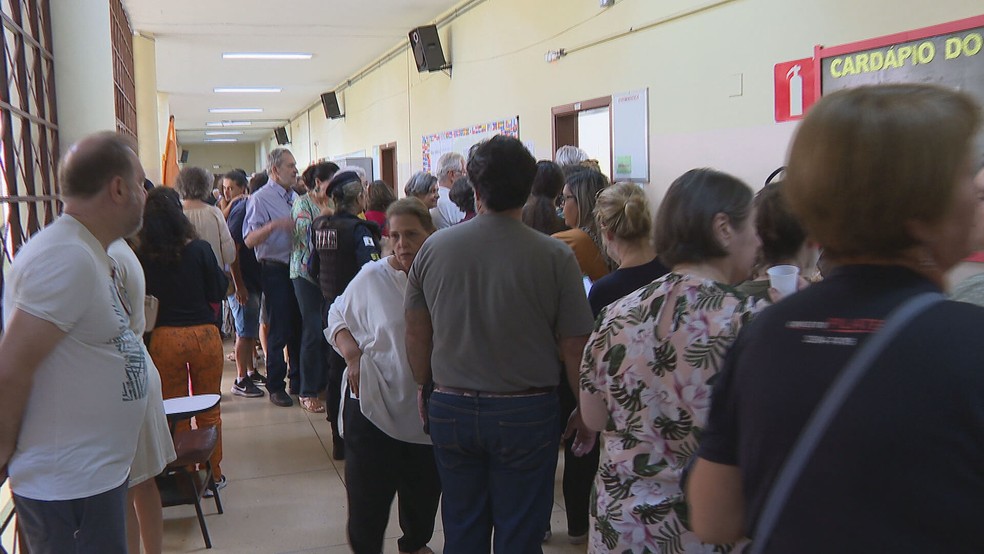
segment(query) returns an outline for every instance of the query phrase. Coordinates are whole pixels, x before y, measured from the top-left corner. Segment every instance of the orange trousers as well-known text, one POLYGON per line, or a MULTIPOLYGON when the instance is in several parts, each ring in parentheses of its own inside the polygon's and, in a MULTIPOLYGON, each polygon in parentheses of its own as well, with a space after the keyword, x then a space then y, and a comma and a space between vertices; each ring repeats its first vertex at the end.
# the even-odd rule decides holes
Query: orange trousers
MULTIPOLYGON (((161 376, 163 398, 167 399, 192 394, 221 394, 221 380, 224 361, 221 339, 218 329, 213 323, 189 327, 156 327, 152 332, 148 350, 161 376)), ((216 427, 218 434, 217 446, 210 459, 216 481, 222 476, 220 465, 222 457, 221 418, 219 406, 195 416, 196 428, 216 427)), ((176 431, 190 430, 190 419, 178 423, 176 431)))

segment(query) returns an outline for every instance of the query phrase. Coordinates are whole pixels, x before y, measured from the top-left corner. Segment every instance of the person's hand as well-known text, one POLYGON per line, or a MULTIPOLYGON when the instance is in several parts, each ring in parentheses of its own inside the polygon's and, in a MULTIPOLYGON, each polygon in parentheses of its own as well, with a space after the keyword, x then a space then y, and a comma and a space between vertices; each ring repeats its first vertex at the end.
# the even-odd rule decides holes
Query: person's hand
MULTIPOLYGON (((788 295, 783 295, 780 291, 771 287, 768 290, 768 295, 770 300, 774 305, 788 295)), ((799 276, 797 280, 797 292, 804 289, 812 284, 809 280, 805 279, 803 276, 799 276)))
POLYGON ((350 361, 346 360, 348 370, 347 374, 349 387, 353 395, 357 398, 359 397, 360 358, 357 358, 350 361))
POLYGON ((249 291, 244 287, 242 288, 236 288, 234 293, 236 301, 241 305, 244 306, 246 305, 249 299, 249 291))
POLYGON ((597 441, 598 433, 588 428, 581 417, 579 408, 573 411, 568 421, 563 435, 561 440, 566 440, 572 436, 576 437, 571 448, 573 454, 578 457, 584 456, 593 449, 597 441))

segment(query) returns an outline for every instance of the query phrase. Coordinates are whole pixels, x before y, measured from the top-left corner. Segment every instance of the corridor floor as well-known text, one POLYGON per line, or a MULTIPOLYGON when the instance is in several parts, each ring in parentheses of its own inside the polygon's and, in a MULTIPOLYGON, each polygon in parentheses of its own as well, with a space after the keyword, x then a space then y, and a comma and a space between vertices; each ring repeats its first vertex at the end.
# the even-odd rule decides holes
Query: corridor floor
MULTIPOLYGON (((266 398, 241 398, 229 392, 235 373, 234 363, 225 362, 222 390, 222 408, 224 457, 222 467, 229 484, 220 492, 225 514, 216 514, 213 501, 205 499, 203 506, 215 553, 313 553, 340 554, 350 552, 345 538, 346 502, 344 479, 344 462, 331 460, 331 434, 324 414, 308 414, 296 404, 291 408, 276 407, 266 398)), ((183 506, 164 509, 164 552, 206 552, 193 507, 183 506)), ((586 552, 586 546, 572 546, 568 542, 558 473, 552 519, 555 536, 544 547, 544 552, 550 554, 586 552)), ((398 553, 396 539, 401 535, 393 508, 383 553, 398 553)), ((438 513, 435 536, 429 544, 438 554, 443 550, 442 524, 438 513)))

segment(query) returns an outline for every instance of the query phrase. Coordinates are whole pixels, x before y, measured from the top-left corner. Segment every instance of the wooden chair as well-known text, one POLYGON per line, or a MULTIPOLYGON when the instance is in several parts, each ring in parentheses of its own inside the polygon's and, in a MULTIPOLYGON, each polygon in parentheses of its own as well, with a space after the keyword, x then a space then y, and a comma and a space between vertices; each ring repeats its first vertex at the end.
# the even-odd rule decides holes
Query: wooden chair
POLYGON ((179 432, 174 435, 174 444, 177 457, 156 479, 161 495, 163 507, 194 504, 206 548, 212 548, 201 504, 201 500, 206 490, 211 490, 218 514, 222 514, 223 510, 218 490, 214 481, 210 458, 217 444, 218 430, 214 427, 179 432), (203 469, 195 469, 196 465, 203 469))

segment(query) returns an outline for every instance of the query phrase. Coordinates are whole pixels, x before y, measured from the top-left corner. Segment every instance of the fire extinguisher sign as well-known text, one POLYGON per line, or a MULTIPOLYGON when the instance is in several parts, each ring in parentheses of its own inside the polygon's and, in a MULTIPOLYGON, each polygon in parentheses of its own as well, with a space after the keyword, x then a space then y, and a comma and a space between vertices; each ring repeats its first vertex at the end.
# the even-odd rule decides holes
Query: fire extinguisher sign
POLYGON ((774 70, 775 92, 775 122, 781 122, 801 119, 812 104, 816 101, 817 97, 814 63, 813 57, 776 64, 774 70))

